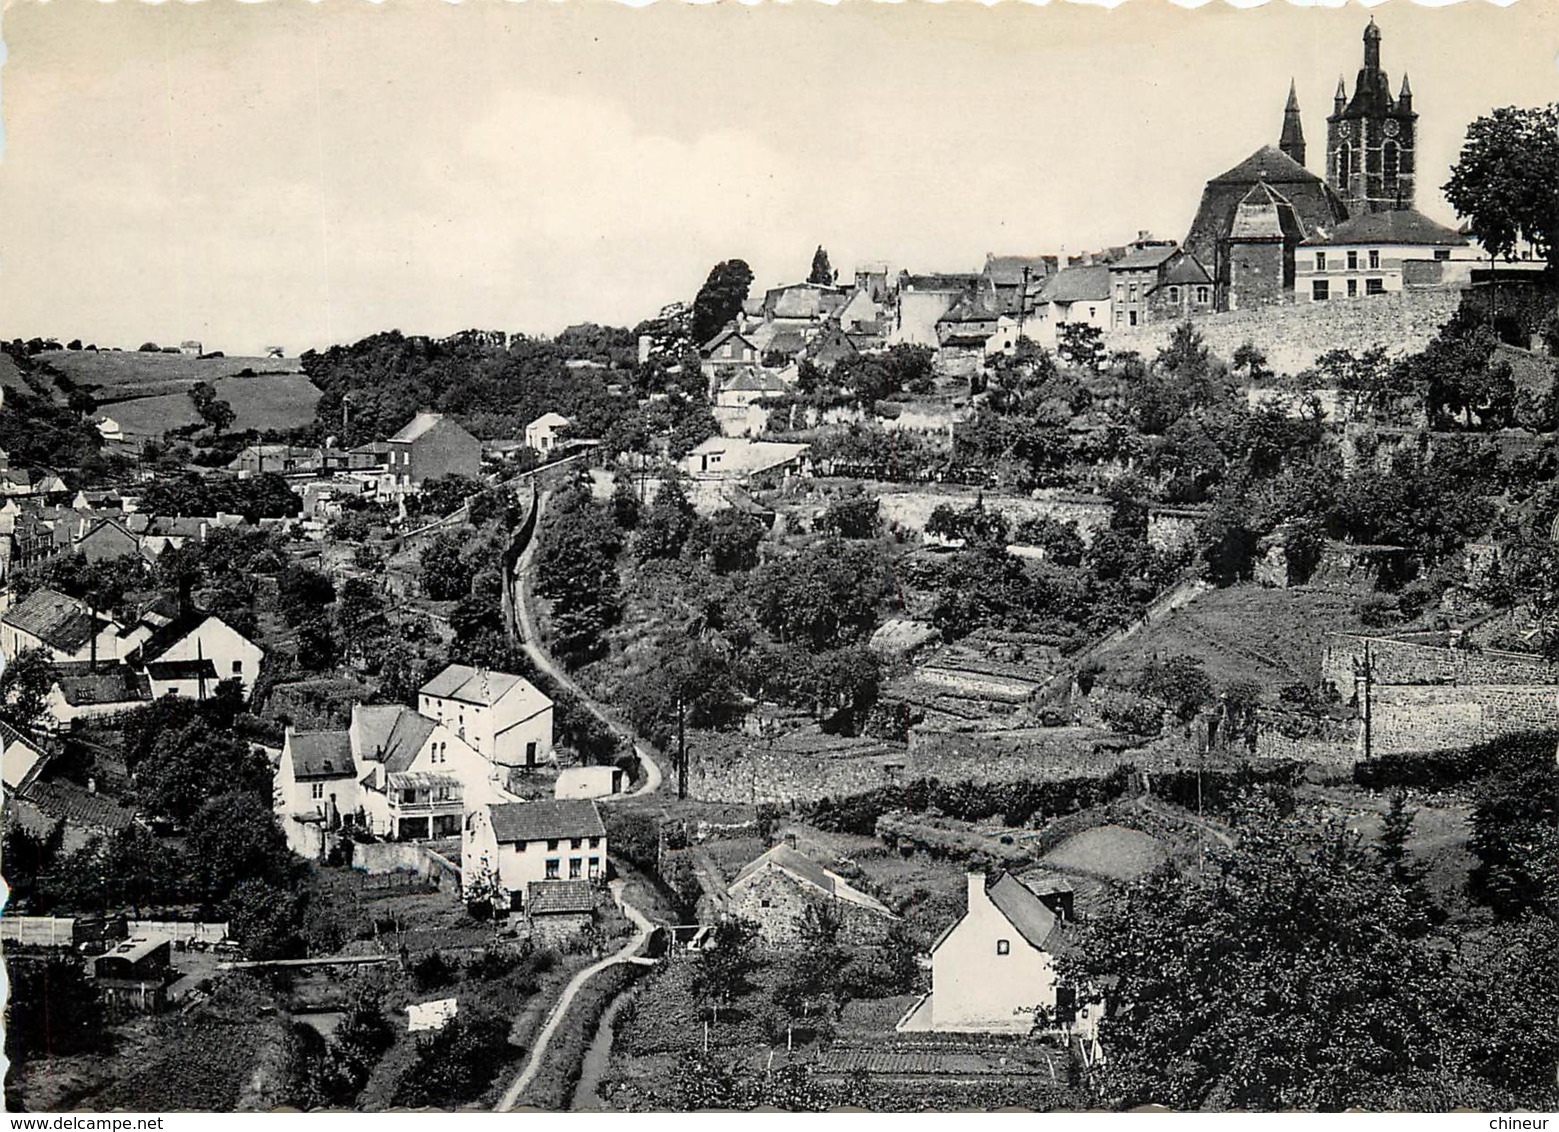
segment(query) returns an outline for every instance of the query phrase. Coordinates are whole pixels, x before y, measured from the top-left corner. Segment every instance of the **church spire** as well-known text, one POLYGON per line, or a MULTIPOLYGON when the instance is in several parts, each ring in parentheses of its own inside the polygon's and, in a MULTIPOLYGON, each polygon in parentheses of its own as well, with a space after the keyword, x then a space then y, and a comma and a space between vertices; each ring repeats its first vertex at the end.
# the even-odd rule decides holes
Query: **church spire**
POLYGON ((1306 150, 1300 110, 1294 81, 1292 78, 1284 115, 1284 120, 1278 148, 1300 165, 1304 165, 1306 160, 1306 150))
POLYGON ((1343 77, 1339 75, 1339 79, 1334 97, 1334 114, 1341 114, 1345 107, 1347 102, 1347 94, 1345 82, 1343 77))
POLYGON ((1412 100, 1412 93, 1407 73, 1405 71, 1398 99, 1398 111, 1405 114, 1411 112, 1412 100))

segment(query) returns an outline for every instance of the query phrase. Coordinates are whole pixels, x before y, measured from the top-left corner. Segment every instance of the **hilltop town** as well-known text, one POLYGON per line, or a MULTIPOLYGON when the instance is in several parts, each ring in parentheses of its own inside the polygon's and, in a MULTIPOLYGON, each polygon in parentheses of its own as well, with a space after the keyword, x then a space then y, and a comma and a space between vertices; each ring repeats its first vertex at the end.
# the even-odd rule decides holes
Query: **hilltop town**
POLYGON ((442 338, 389 331, 327 349, 232 358, 199 342, 132 347, 16 337, 0 357, 0 749, 3 753, 7 1108, 19 1110, 831 1108, 1552 1109, 1559 898, 1559 311, 1550 231, 1481 225, 1471 145, 1446 187, 1459 227, 1420 213, 1444 178, 1420 163, 1412 85, 1388 79, 1381 27, 1369 21, 1356 80, 1339 84, 1320 151, 1292 86, 1247 160, 1209 178, 1182 240, 1127 228, 1113 247, 974 253, 966 264, 865 263, 840 272, 817 246, 806 279, 758 292, 746 261, 718 262, 699 291, 626 328, 583 323, 552 337, 478 329, 442 338))

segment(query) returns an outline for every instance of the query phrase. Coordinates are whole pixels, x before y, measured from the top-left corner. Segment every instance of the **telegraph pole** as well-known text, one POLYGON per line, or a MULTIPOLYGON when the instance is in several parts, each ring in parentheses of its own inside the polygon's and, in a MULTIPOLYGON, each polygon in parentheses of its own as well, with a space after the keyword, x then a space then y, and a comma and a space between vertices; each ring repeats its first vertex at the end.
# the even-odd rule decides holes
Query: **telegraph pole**
POLYGON ((685 728, 685 698, 680 692, 677 699, 678 712, 678 796, 680 800, 685 800, 687 796, 688 767, 685 728))

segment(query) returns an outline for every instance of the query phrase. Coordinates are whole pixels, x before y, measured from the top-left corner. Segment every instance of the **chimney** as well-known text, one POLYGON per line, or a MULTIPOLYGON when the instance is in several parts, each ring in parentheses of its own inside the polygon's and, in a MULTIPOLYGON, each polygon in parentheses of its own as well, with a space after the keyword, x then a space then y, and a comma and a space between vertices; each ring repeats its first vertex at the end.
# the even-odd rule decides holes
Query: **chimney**
POLYGON ((986 878, 984 873, 971 872, 966 874, 967 888, 967 908, 971 911, 976 907, 982 905, 988 901, 986 894, 986 878))
POLYGON ((97 790, 97 785, 95 777, 88 776, 86 787, 89 794, 96 794, 97 790))
POLYGON ((788 847, 793 850, 797 850, 797 835, 793 832, 788 832, 785 836, 785 841, 788 847))

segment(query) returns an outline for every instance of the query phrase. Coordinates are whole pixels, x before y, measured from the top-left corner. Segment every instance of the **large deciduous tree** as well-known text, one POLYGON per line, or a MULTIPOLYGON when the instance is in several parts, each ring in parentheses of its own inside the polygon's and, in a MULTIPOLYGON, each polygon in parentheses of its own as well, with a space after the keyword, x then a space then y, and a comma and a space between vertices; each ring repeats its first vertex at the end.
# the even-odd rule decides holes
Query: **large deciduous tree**
POLYGON ((1461 153, 1443 190, 1447 200, 1472 226, 1486 250, 1496 256, 1511 256, 1523 239, 1547 260, 1552 274, 1559 245, 1559 103, 1530 108, 1503 107, 1470 123, 1461 153))

